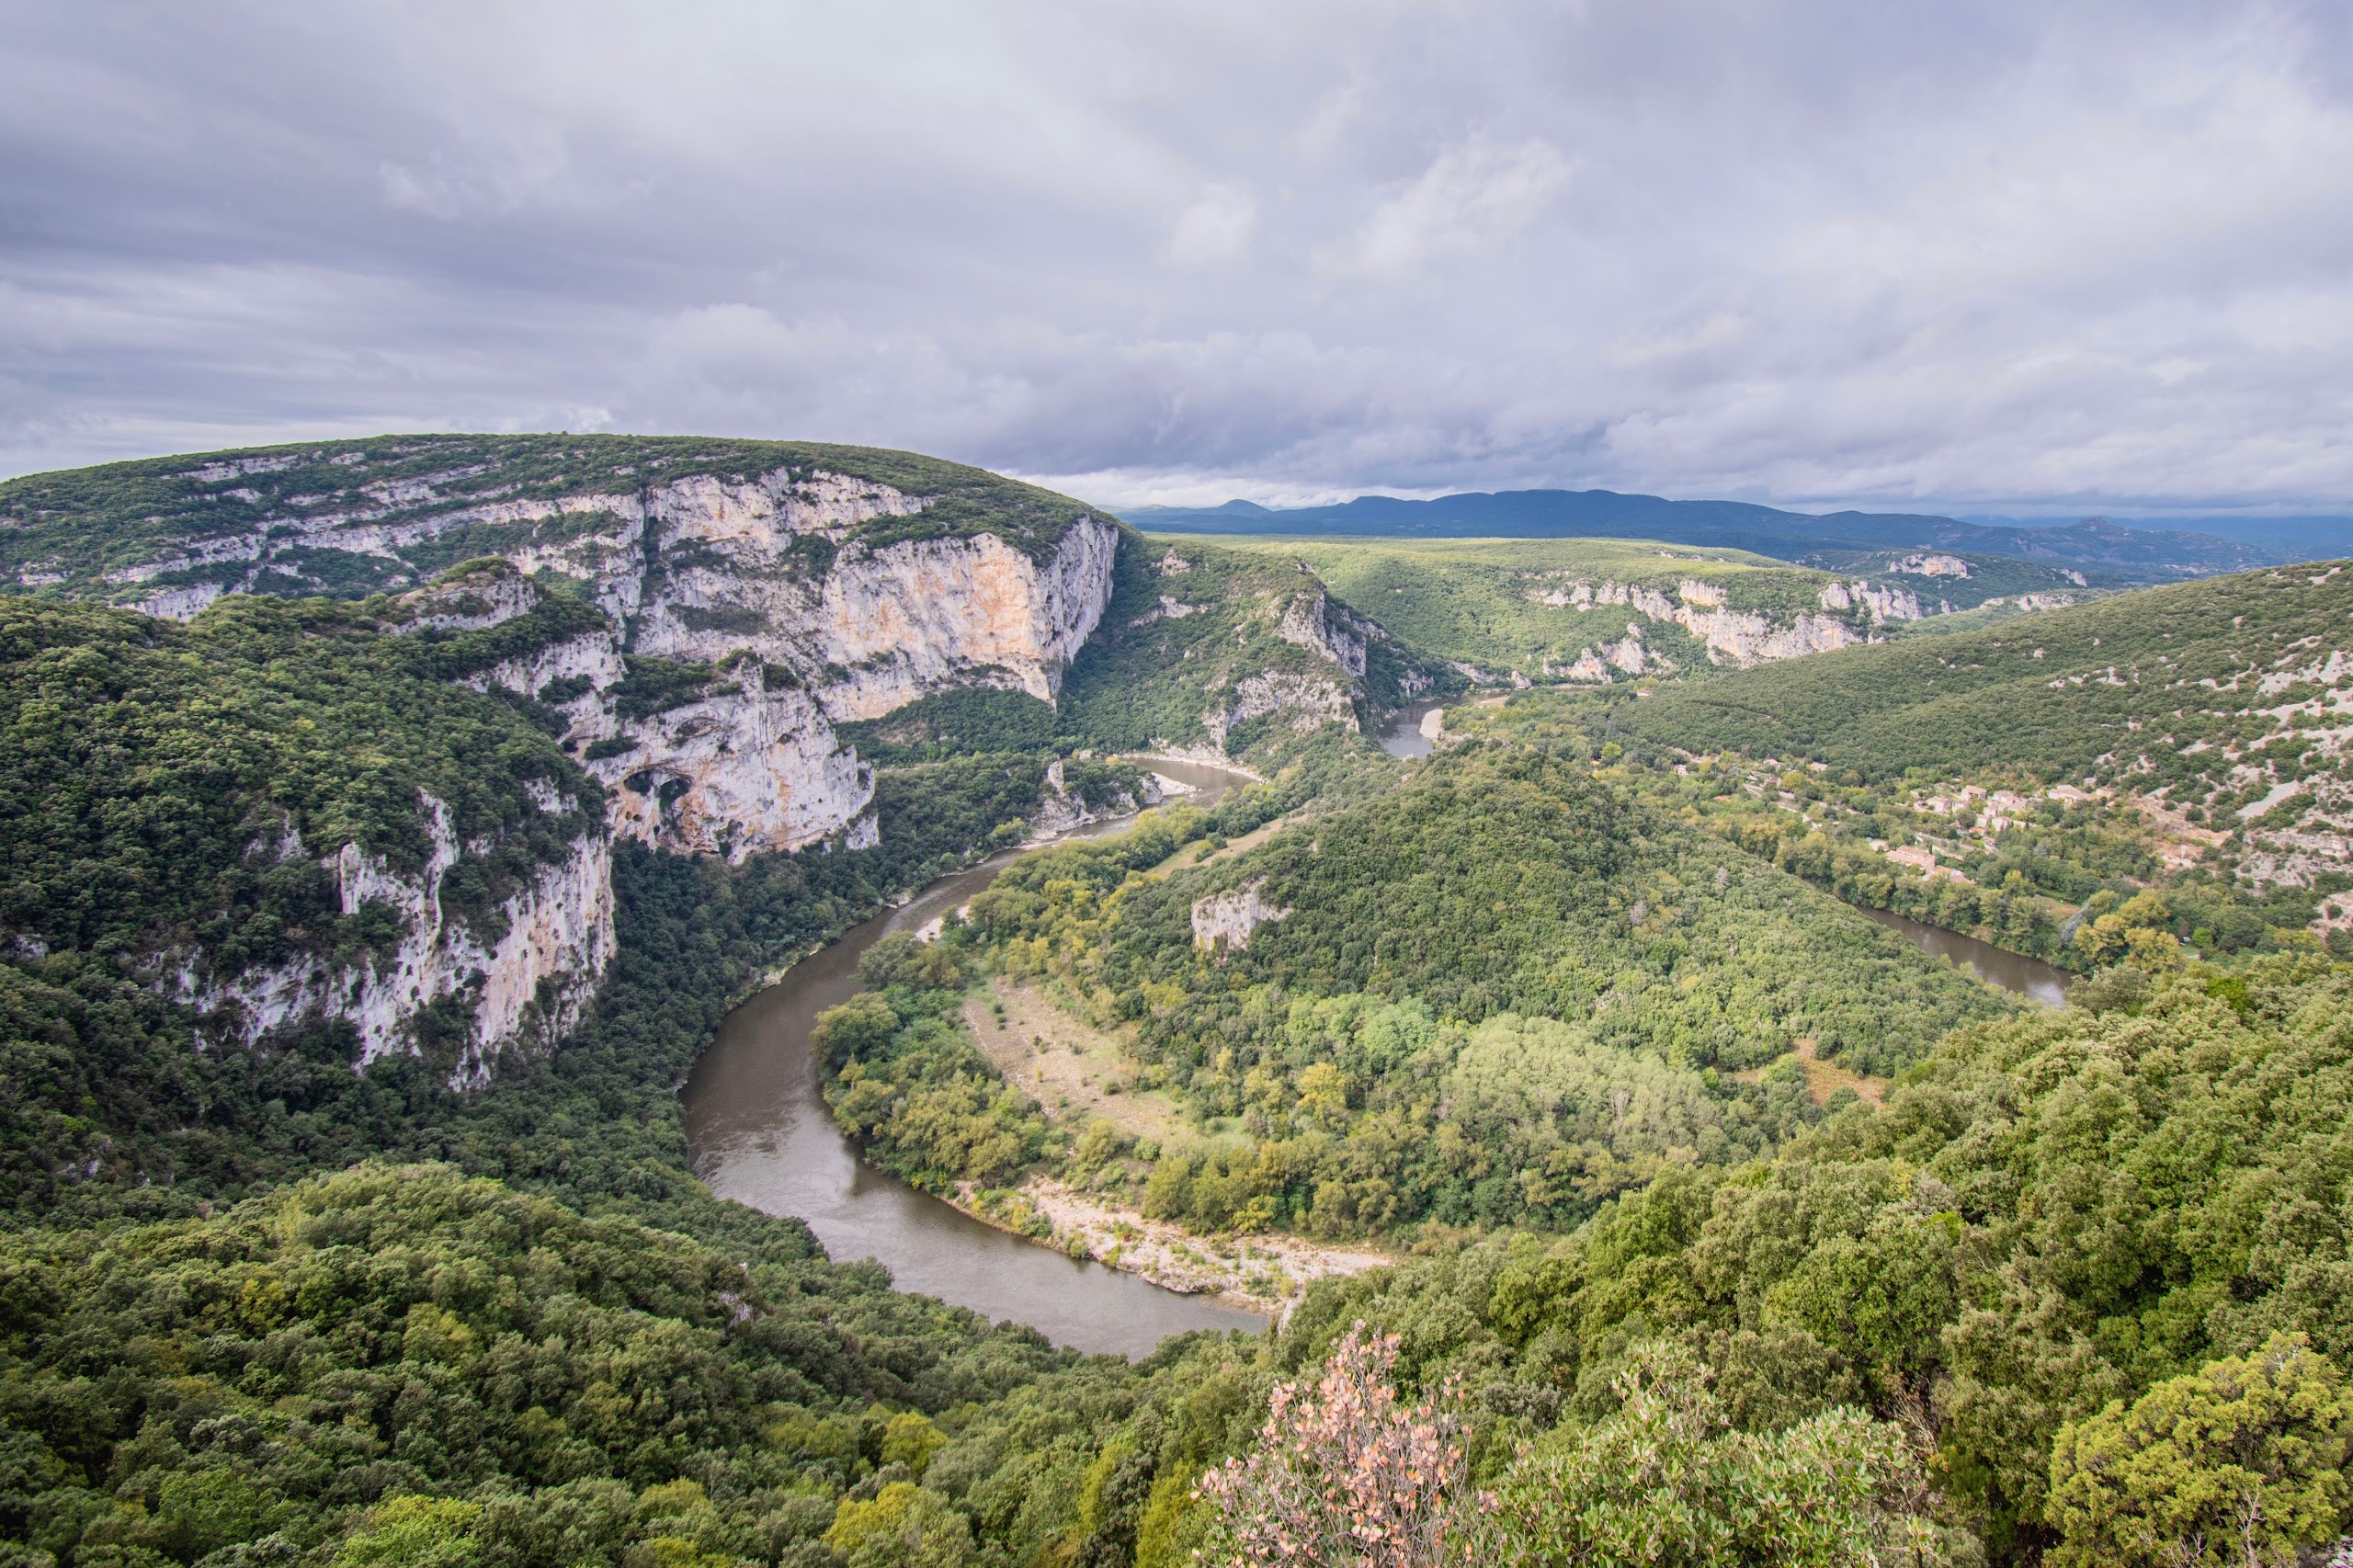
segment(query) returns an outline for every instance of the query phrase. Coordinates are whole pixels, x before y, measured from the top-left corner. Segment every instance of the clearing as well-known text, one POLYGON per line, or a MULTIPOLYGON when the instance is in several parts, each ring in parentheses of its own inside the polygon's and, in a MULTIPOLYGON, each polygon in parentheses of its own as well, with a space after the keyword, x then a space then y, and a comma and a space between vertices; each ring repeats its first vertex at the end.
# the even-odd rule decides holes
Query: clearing
POLYGON ((1164 1095, 1134 1088, 1131 1070, 1114 1036, 1081 1022, 1056 1006, 1041 988, 998 980, 965 1003, 964 1018, 975 1040, 1009 1082, 1038 1098, 1054 1120, 1083 1127, 1099 1116, 1130 1136, 1165 1142, 1185 1131, 1185 1121, 1164 1095), (1001 1023, 991 1002, 1003 1006, 1001 1023))

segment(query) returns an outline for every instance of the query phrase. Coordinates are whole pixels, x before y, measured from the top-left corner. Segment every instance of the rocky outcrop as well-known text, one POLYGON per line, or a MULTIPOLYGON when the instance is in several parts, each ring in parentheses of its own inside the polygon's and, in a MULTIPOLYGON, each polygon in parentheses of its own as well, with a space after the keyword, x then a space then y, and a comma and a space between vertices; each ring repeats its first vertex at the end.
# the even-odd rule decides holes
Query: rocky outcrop
POLYGON ((1687 614, 1681 624, 1707 645, 1711 662, 1745 668, 1759 664, 1797 657, 1861 643, 1867 639, 1836 618, 1801 612, 1788 626, 1777 626, 1764 615, 1717 609, 1703 616, 1687 614))
MULTIPOLYGON (((372 905, 391 912, 401 932, 392 947, 340 968, 313 954, 279 967, 249 970, 225 983, 199 983, 191 966, 179 978, 180 999, 197 1006, 211 1034, 248 1045, 288 1027, 329 1016, 346 1019, 358 1033, 360 1064, 418 1048, 415 1022, 433 1005, 454 998, 466 1021, 449 1071, 453 1085, 483 1082, 497 1054, 512 1049, 544 1049, 578 1023, 615 946, 608 841, 600 831, 581 834, 560 862, 540 867, 494 910, 471 922, 451 921, 443 911, 443 881, 468 856, 450 830, 447 805, 428 794, 419 801, 430 827, 430 853, 420 869, 404 874, 351 843, 319 861, 335 879, 343 915, 355 916, 372 905)), ((544 808, 567 812, 572 802, 550 800, 544 808)))
MULTIPOLYGON (((798 478, 784 472, 736 484, 704 475, 528 521, 546 524, 501 559, 405 597, 394 615, 394 630, 484 630, 530 614, 545 598, 525 573, 550 572, 579 581, 607 614, 606 628, 527 646, 467 680, 539 697, 558 687, 567 744, 609 788, 611 830, 675 851, 729 855, 801 847, 851 832, 871 835, 872 771, 839 743, 835 722, 879 716, 933 691, 976 684, 1014 687, 1048 699, 1107 607, 1119 534, 1108 521, 1083 516, 1040 561, 993 534, 869 544, 843 535, 873 518, 919 516, 926 503, 887 486, 820 472, 798 478), (653 711, 634 710, 622 699, 629 656, 710 666, 706 687, 653 711)), ((494 504, 469 511, 506 515, 494 504)))
POLYGON ((1971 579, 1972 572, 1968 562, 1961 557, 1936 553, 1915 553, 1890 560, 1886 570, 1893 574, 1913 574, 1933 578, 1971 579))
POLYGON ((1334 722, 1354 732, 1361 728, 1350 691, 1330 677, 1312 672, 1267 671, 1245 677, 1233 687, 1231 701, 1202 719, 1222 757, 1228 735, 1244 722, 1270 715, 1280 715, 1292 732, 1304 734, 1334 722))
POLYGON ((1293 911, 1270 905, 1262 898, 1263 878, 1237 890, 1205 897, 1191 905, 1190 921, 1195 945, 1211 952, 1222 947, 1237 950, 1247 948, 1253 932, 1261 925, 1284 919, 1293 911))
MULTIPOLYGON (((873 801, 874 771, 842 744, 811 695, 794 687, 767 687, 761 666, 746 662, 704 694, 659 712, 618 721, 587 746, 589 771, 608 786, 612 833, 680 853, 722 855, 738 862, 755 852, 799 847, 843 834, 873 801)), ((601 727, 593 720, 578 731, 585 737, 601 727)))
MULTIPOLYGON (((1160 803, 1168 794, 1159 775, 1145 774, 1142 799, 1125 790, 1116 790, 1100 805, 1091 805, 1083 795, 1069 789, 1062 758, 1048 764, 1044 789, 1029 824, 1031 842, 1047 842, 1089 824, 1129 816, 1145 806, 1160 803)), ((1189 792, 1188 786, 1176 785, 1177 792, 1189 792)))
POLYGON ((1293 599, 1278 624, 1278 633, 1285 642, 1322 653, 1353 678, 1361 678, 1366 671, 1368 642, 1379 632, 1370 623, 1338 609, 1321 592, 1293 599))
POLYGON ((1981 608, 1993 608, 2014 603, 2021 609, 2031 612, 2048 609, 2070 608, 2078 602, 2077 596, 2064 592, 2030 592, 2010 597, 1997 596, 1983 600, 1981 608))
POLYGON ((1918 620, 1926 618, 1917 596, 1908 589, 1879 586, 1863 580, 1846 582, 1834 580, 1823 587, 1819 601, 1825 610, 1866 609, 1874 624, 1893 620, 1918 620))
MULTIPOLYGON (((1678 626, 1706 647, 1711 663, 1743 667, 1824 652, 1870 640, 1837 616, 1802 611, 1783 621, 1759 611, 1732 608, 1723 586, 1687 577, 1677 585, 1674 597, 1658 588, 1610 581, 1574 581, 1529 595, 1534 602, 1583 611, 1622 605, 1654 622, 1678 626)), ((1666 663, 1643 644, 1642 627, 1629 622, 1624 640, 1586 648, 1576 661, 1547 668, 1548 676, 1582 682, 1606 683, 1617 674, 1642 675, 1666 663)), ((1904 589, 1834 580, 1822 587, 1820 598, 1825 609, 1867 613, 1871 622, 1922 618, 1917 597, 1904 589)))
MULTIPOLYGON (((1330 722, 1360 732, 1359 703, 1366 700, 1365 680, 1373 644, 1391 642, 1385 630, 1336 604, 1319 585, 1297 591, 1260 591, 1247 624, 1270 630, 1285 649, 1260 644, 1247 674, 1229 674, 1210 692, 1214 705, 1199 720, 1211 740, 1213 761, 1229 756, 1228 735, 1248 722, 1273 716, 1294 733, 1306 734, 1330 722)), ((1410 665, 1398 687, 1408 696, 1428 689, 1432 679, 1427 672, 1410 665)))

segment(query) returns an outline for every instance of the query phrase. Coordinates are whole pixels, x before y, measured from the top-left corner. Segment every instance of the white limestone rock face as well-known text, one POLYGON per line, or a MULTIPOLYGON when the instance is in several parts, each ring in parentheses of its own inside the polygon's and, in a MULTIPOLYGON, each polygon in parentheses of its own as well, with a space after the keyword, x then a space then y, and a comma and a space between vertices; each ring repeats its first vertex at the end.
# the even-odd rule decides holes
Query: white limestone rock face
POLYGON ((1285 642, 1320 653, 1350 676, 1360 679, 1366 674, 1368 644, 1374 632, 1370 626, 1334 606, 1324 593, 1294 598, 1278 625, 1278 633, 1285 642))
POLYGON ((967 540, 899 543, 871 553, 853 545, 827 572, 812 631, 826 664, 849 672, 822 687, 826 709, 842 719, 873 719, 938 689, 977 684, 1005 686, 1051 702, 1059 693, 1064 669, 1095 629, 1109 598, 1118 537, 1110 523, 1090 517, 1069 529, 1052 559, 1042 567, 991 534, 967 540))
POLYGON ((478 570, 404 597, 402 630, 480 630, 532 611, 543 596, 522 574, 548 569, 585 582, 611 628, 528 649, 467 679, 479 689, 495 685, 535 697, 565 682, 566 742, 608 788, 611 831, 673 851, 731 856, 799 848, 846 834, 861 820, 871 835, 872 771, 838 740, 835 722, 880 716, 932 692, 972 685, 1009 687, 1050 700, 1108 602, 1119 533, 1108 520, 1083 517, 1041 563, 995 536, 898 542, 870 551, 845 531, 874 518, 918 516, 927 501, 869 481, 782 471, 738 484, 702 475, 551 515, 551 527, 506 552, 511 571, 478 570), (728 669, 699 698, 661 712, 621 717, 612 690, 625 677, 622 627, 633 653, 728 669))
POLYGON ((1203 718, 1222 758, 1227 736, 1244 722, 1271 714, 1280 714, 1294 733, 1310 733, 1326 723, 1336 722, 1354 732, 1361 728, 1349 690, 1330 677, 1310 672, 1266 671, 1245 677, 1233 687, 1231 701, 1203 718))
POLYGON ((1068 787, 1062 758, 1048 764, 1044 789, 1029 824, 1031 843, 1048 842, 1083 825, 1130 815, 1165 798, 1157 776, 1146 774, 1142 801, 1125 790, 1116 790, 1101 807, 1092 805, 1068 787))
POLYGON ((1824 609, 1840 610, 1860 608, 1868 610, 1874 624, 1891 620, 1919 620, 1926 617, 1916 595, 1908 589, 1876 586, 1864 580, 1847 583, 1833 581, 1823 588, 1819 599, 1824 609))
MULTIPOLYGON (((581 834, 561 863, 541 866, 477 928, 448 920, 441 908, 441 883, 466 854, 450 829, 446 804, 428 794, 419 803, 429 823, 431 850, 416 873, 398 873, 355 844, 347 844, 319 862, 336 881, 343 914, 357 915, 368 904, 385 906, 398 918, 403 934, 390 955, 337 969, 313 955, 278 968, 250 970, 223 983, 199 983, 184 969, 178 998, 196 1006, 209 1033, 248 1046, 286 1027, 332 1016, 349 1019, 359 1038, 361 1064, 415 1049, 415 1024, 422 1010, 447 997, 460 998, 471 1018, 451 1078, 457 1085, 481 1083, 502 1051, 546 1049, 578 1022, 615 949, 608 839, 600 832, 581 834)), ((572 808, 569 801, 545 802, 559 812, 572 808)))
POLYGON ((1681 624, 1707 645, 1711 662, 1743 668, 1861 643, 1866 639, 1836 618, 1801 612, 1789 626, 1778 626, 1761 614, 1720 609, 1702 615, 1686 609, 1681 624))
POLYGON ((1263 878, 1237 890, 1203 898, 1191 905, 1190 923, 1196 946, 1212 952, 1222 947, 1235 950, 1247 949, 1253 932, 1264 924, 1281 921, 1293 912, 1290 908, 1271 906, 1262 898, 1263 878))
POLYGON ((588 768, 608 790, 608 820, 612 834, 679 853, 724 855, 737 863, 755 852, 797 848, 841 835, 865 813, 874 795, 874 769, 840 744, 831 723, 808 693, 796 688, 767 689, 756 665, 733 683, 722 682, 704 696, 650 716, 615 722, 599 739, 625 746, 592 759, 588 768))
MULTIPOLYGON (((1654 622, 1678 626, 1704 645, 1711 664, 1742 667, 1833 650, 1871 640, 1836 614, 1802 611, 1785 622, 1761 613, 1731 608, 1722 585, 1685 578, 1672 597, 1656 588, 1608 581, 1574 581, 1529 595, 1533 602, 1582 611, 1621 605, 1654 622)), ((1629 622, 1625 640, 1586 649, 1576 660, 1546 669, 1555 678, 1605 684, 1619 675, 1639 675, 1671 665, 1643 644, 1642 625, 1629 622)), ((1835 580, 1823 586, 1819 597, 1824 611, 1863 611, 1872 624, 1924 618, 1917 597, 1907 589, 1835 580)))

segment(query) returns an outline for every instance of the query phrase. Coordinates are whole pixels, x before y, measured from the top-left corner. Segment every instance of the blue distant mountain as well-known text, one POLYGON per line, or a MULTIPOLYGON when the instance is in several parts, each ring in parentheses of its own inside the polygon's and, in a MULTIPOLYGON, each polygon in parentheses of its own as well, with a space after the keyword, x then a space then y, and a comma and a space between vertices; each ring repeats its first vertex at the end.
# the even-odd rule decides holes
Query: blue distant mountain
POLYGON ((1458 538, 1634 538, 1745 551, 1794 562, 1821 551, 1935 549, 2034 561, 2132 581, 2165 581, 2245 570, 2322 553, 2277 539, 2228 539, 2181 530, 2123 526, 2092 517, 2064 527, 1991 526, 1932 515, 1840 512, 1818 516, 1731 501, 1679 500, 1605 491, 1529 490, 1457 494, 1421 501, 1368 495, 1333 506, 1275 509, 1239 500, 1207 508, 1142 507, 1121 514, 1137 528, 1163 532, 1458 538))

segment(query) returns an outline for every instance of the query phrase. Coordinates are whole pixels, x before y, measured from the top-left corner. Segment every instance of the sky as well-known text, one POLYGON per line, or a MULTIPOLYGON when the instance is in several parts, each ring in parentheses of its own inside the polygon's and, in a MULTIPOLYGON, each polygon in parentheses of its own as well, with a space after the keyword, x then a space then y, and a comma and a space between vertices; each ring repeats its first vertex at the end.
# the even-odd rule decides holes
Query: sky
POLYGON ((1485 4, 782 0, 12 2, 0 39, 0 474, 227 446, 416 429, 597 430, 829 439, 918 449, 1036 479, 1103 505, 1303 502, 1544 485, 1968 514, 2342 511, 2353 494, 2353 5, 2156 0, 1890 5, 1883 0, 1494 0, 1485 4))

